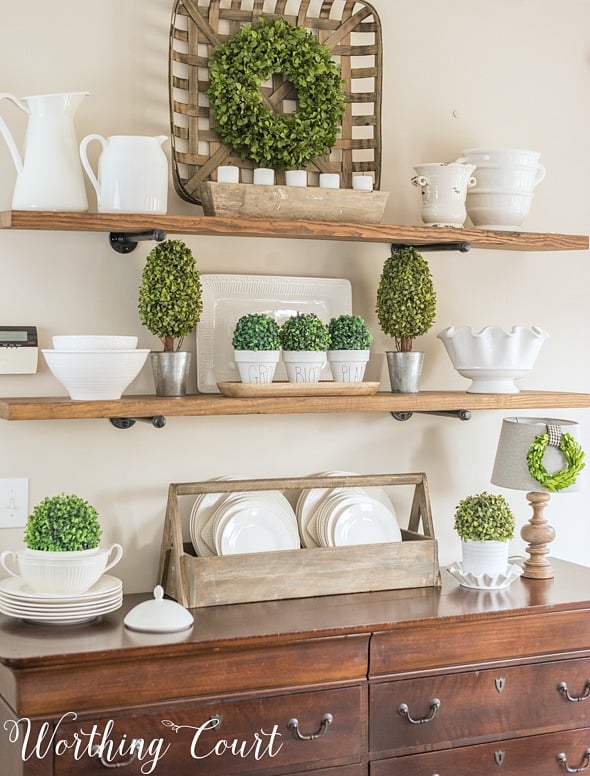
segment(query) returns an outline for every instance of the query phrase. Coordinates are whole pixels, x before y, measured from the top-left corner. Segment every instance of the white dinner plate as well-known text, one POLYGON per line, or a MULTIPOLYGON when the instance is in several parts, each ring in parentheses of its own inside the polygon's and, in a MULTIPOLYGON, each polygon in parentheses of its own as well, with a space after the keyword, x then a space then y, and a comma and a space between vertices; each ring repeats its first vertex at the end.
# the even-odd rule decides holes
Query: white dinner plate
POLYGON ((214 519, 214 542, 219 555, 225 555, 299 549, 300 543, 294 513, 291 513, 291 519, 287 519, 267 502, 252 498, 221 509, 214 519))
POLYGON ((41 602, 46 605, 57 604, 55 605, 72 604, 100 599, 122 589, 122 580, 105 573, 87 592, 68 595, 45 594, 32 590, 21 577, 10 577, 0 581, 0 596, 5 599, 24 602, 41 602))

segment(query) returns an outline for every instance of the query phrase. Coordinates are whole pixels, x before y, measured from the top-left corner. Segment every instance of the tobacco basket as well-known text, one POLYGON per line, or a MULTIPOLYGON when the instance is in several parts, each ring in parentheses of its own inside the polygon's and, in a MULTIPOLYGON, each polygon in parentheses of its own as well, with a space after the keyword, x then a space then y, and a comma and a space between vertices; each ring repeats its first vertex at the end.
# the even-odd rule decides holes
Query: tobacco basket
MULTIPOLYGON (((254 164, 235 155, 230 148, 222 143, 216 131, 205 94, 208 87, 208 61, 215 47, 233 37, 242 24, 281 17, 293 25, 305 27, 332 50, 334 59, 340 64, 347 100, 338 140, 330 153, 307 165, 309 186, 317 185, 319 172, 340 173, 342 188, 351 189, 353 172, 374 177, 374 188, 379 190, 381 173, 381 131, 382 45, 380 20, 374 8, 364 0, 176 0, 172 15, 169 49, 169 88, 173 177, 176 190, 181 198, 202 205, 199 187, 208 181, 216 181, 217 166, 231 164, 240 168, 240 182, 251 182, 254 164)), ((296 99, 294 92, 280 92, 282 99, 273 99, 273 95, 284 82, 280 74, 275 74, 269 86, 263 85, 262 90, 279 113, 287 112, 286 102, 296 99)), ((284 183, 282 174, 278 173, 277 183, 284 183)))

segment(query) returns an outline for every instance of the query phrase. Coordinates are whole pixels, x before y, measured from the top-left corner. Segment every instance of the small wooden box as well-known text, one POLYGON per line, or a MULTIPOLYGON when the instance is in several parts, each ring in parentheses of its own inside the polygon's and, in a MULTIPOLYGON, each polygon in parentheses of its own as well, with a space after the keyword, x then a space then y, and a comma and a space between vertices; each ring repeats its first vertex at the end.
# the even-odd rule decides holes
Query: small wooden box
POLYGON ((381 222, 389 194, 381 191, 359 191, 351 189, 331 189, 314 186, 300 187, 281 185, 260 185, 248 183, 223 183, 208 181, 199 185, 198 193, 205 215, 247 218, 270 218, 292 220, 303 220, 376 224, 381 222))
POLYGON ((322 477, 212 481, 170 484, 160 558, 159 581, 166 593, 184 606, 196 607, 393 589, 440 586, 437 543, 434 535, 427 480, 424 473, 405 474, 353 475, 322 477), (329 548, 303 548, 295 550, 222 556, 205 558, 196 556, 191 544, 183 544, 178 497, 215 492, 223 493, 278 490, 286 493, 310 488, 383 487, 413 484, 414 488, 407 531, 402 529, 402 542, 329 548), (421 523, 423 533, 418 533, 421 523))

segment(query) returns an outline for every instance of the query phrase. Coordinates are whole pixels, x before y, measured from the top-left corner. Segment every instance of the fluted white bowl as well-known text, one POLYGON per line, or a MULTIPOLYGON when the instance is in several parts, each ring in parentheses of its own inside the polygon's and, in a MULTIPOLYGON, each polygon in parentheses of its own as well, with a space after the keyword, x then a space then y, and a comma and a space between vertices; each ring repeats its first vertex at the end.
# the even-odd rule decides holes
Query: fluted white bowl
POLYGON ((130 350, 137 347, 138 340, 138 336, 110 335, 54 335, 52 339, 54 349, 60 351, 111 350, 130 350))
POLYGON ((115 400, 120 398, 123 392, 140 372, 151 350, 147 349, 77 351, 62 351, 43 349, 42 353, 52 373, 66 389, 71 399, 78 400, 115 400))
POLYGON ((513 326, 510 332, 506 332, 499 326, 492 325, 475 332, 468 326, 456 328, 452 326, 441 331, 437 336, 442 341, 454 367, 463 376, 473 381, 466 392, 481 393, 516 393, 520 392, 514 380, 525 376, 533 367, 543 343, 549 336, 547 332, 536 326, 513 326))

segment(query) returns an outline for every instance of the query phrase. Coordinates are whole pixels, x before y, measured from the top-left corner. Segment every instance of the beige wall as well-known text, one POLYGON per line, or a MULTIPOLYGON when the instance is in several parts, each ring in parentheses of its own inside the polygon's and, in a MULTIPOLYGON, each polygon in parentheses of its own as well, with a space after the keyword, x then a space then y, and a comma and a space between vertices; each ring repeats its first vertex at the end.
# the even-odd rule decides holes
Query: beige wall
MULTIPOLYGON (((590 6, 586 0, 495 0, 373 0, 382 20, 384 39, 383 189, 391 192, 385 221, 419 224, 419 192, 408 183, 414 162, 453 160, 465 146, 502 145, 540 150, 548 175, 538 188, 527 230, 587 233, 590 209, 590 102, 589 53, 590 6)), ((452 509, 462 496, 491 487, 488 483, 503 412, 480 412, 468 423, 419 415, 402 424, 385 415, 171 418, 163 431, 141 424, 122 432, 99 420, 0 423, 1 475, 30 477, 30 505, 61 490, 80 493, 99 508, 108 541, 121 541, 127 553, 118 570, 129 593, 154 586, 167 483, 238 473, 255 476, 298 475, 329 469, 375 472, 425 470, 429 477, 442 563, 458 558, 459 544, 452 530, 452 509)), ((93 4, 58 0, 52 3, 5 3, 0 31, 0 88, 18 95, 74 90, 91 92, 77 114, 77 134, 167 134, 167 50, 171 0, 106 0, 93 4)), ((525 388, 589 391, 590 268, 587 253, 519 253, 472 250, 468 255, 428 254, 438 293, 438 317, 431 334, 419 342, 427 354, 424 389, 463 389, 467 383, 455 373, 435 333, 448 325, 537 324, 551 333, 532 374, 520 383, 525 388)), ((2 324, 37 324, 43 348, 54 333, 137 333, 142 347, 156 347, 156 340, 137 322, 136 294, 148 244, 124 258, 111 251, 103 234, 0 232, 0 263, 4 292, 0 305, 2 324)), ((376 336, 369 378, 382 376, 383 351, 389 345, 379 331, 373 310, 376 287, 388 246, 350 243, 187 237, 202 272, 233 272, 348 277, 353 283, 353 311, 367 317, 376 336)), ((557 532, 554 555, 586 564, 590 535, 587 495, 554 496, 549 513, 557 532)), ((37 376, 0 377, 2 395, 55 395, 63 392, 42 361, 37 376)), ((9 210, 15 174, 6 148, 0 140, 0 208, 9 210)), ((589 449, 588 411, 570 410, 551 414, 583 422, 583 444, 589 449)), ((0 107, 22 144, 24 121, 4 102, 0 107)), ((505 491, 522 524, 529 517, 523 494, 505 491)), ((0 549, 21 546, 21 530, 0 530, 0 549)), ((147 367, 131 387, 134 392, 152 392, 152 379, 147 367)), ((169 212, 189 214, 197 210, 171 192, 169 212)))

